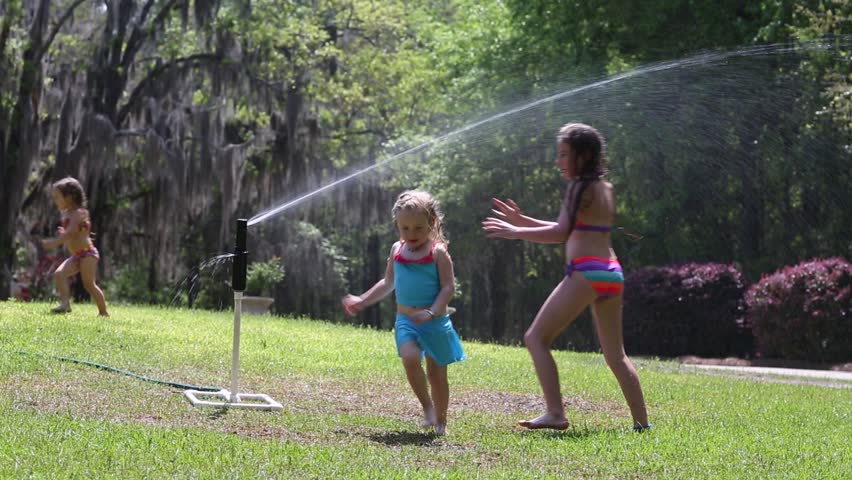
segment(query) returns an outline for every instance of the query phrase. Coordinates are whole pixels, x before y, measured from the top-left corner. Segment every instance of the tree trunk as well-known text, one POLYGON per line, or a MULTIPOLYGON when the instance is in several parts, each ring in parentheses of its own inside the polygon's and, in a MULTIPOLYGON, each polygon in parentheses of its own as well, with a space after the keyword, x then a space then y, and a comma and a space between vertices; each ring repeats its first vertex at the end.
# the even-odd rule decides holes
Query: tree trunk
POLYGON ((44 32, 47 22, 50 6, 50 0, 39 0, 28 35, 28 44, 23 53, 23 66, 16 101, 12 111, 9 131, 6 138, 0 137, 0 141, 6 140, 0 149, 0 217, 0 260, 2 264, 0 271, 0 299, 9 298, 15 255, 15 229, 28 178, 39 143, 38 115, 42 86, 42 74, 41 58, 44 47, 44 32))

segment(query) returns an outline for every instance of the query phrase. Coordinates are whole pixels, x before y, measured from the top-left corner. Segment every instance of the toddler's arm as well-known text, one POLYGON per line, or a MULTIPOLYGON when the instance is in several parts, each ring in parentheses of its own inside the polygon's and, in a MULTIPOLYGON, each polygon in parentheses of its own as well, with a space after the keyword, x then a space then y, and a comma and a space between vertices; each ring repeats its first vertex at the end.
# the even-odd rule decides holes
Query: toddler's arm
POLYGON ((68 224, 67 228, 61 226, 57 227, 58 236, 55 238, 42 240, 42 246, 47 249, 54 249, 68 241, 69 236, 79 228, 82 216, 78 210, 76 210, 68 214, 68 224))
POLYGON ((343 297, 341 301, 344 309, 347 314, 351 316, 357 315, 359 312, 383 299, 392 292, 394 288, 393 259, 399 243, 399 241, 392 246, 391 253, 389 257, 384 278, 380 279, 374 286, 359 296, 349 294, 343 297))
POLYGON ((431 307, 431 311, 440 313, 448 311, 448 305, 454 295, 455 280, 453 263, 447 249, 446 245, 440 244, 434 250, 435 259, 438 271, 441 288, 431 307))

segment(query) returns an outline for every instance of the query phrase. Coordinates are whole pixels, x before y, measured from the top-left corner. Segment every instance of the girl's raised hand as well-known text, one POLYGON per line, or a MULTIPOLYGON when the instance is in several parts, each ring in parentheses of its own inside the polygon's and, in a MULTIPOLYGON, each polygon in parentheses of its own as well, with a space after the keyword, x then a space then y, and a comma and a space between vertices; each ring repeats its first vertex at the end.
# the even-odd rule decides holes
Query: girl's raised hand
POLYGON ((492 209, 492 211, 499 219, 503 220, 512 225, 519 226, 522 219, 522 215, 521 208, 511 198, 504 202, 496 198, 492 198, 492 202, 496 209, 492 209))
POLYGON ((518 239, 518 227, 498 218, 489 217, 484 221, 482 223, 482 227, 484 231, 488 232, 488 238, 518 239))
POLYGON ((353 316, 357 315, 363 308, 362 303, 362 299, 358 296, 348 294, 341 299, 341 302, 345 311, 348 315, 353 316))

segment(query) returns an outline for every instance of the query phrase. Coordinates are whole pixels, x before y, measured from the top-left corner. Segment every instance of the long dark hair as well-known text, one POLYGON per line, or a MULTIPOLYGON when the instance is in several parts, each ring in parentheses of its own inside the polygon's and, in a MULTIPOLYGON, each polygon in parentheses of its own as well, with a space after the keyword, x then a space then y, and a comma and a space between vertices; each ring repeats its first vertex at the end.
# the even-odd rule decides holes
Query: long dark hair
POLYGON ((608 171, 606 164, 606 147, 604 138, 594 127, 580 123, 570 123, 563 126, 558 132, 557 141, 571 146, 575 156, 575 165, 579 165, 581 159, 583 159, 581 170, 577 172, 569 188, 566 196, 565 205, 569 213, 569 235, 573 230, 582 195, 588 186, 604 177, 608 171))

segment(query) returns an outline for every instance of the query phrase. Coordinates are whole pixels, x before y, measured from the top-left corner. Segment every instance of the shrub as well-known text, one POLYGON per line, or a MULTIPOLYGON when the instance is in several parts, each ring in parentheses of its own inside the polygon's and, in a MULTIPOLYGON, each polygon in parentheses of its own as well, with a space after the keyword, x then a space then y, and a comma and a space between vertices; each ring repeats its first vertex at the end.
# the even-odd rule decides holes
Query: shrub
POLYGON ((285 275, 281 258, 279 257, 273 257, 268 260, 263 262, 255 262, 248 266, 246 284, 246 294, 259 296, 272 297, 277 284, 283 280, 285 275))
POLYGON ((852 359, 852 265, 843 258, 836 257, 823 260, 813 260, 785 268, 763 278, 749 289, 745 297, 748 310, 748 318, 753 327, 758 353, 762 356, 821 362, 844 362, 852 359))
POLYGON ((97 280, 104 290, 108 301, 112 303, 151 304, 164 304, 170 302, 174 290, 169 286, 164 286, 152 291, 149 286, 149 267, 143 262, 134 262, 118 268, 111 278, 98 278, 97 280))
POLYGON ((734 265, 710 263, 704 264, 691 263, 676 266, 646 267, 627 274, 625 281, 624 337, 626 349, 631 353, 648 354, 668 357, 689 354, 704 356, 724 356, 732 354, 741 355, 750 349, 749 333, 741 328, 743 286, 741 272, 734 265))

